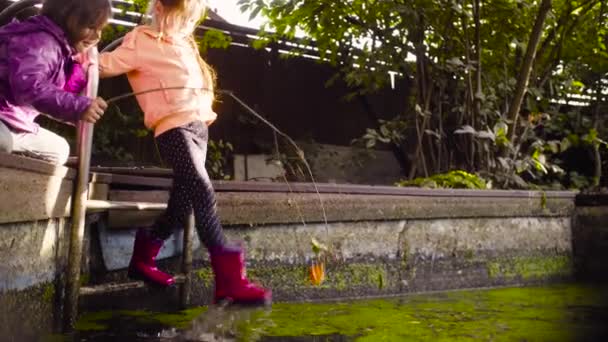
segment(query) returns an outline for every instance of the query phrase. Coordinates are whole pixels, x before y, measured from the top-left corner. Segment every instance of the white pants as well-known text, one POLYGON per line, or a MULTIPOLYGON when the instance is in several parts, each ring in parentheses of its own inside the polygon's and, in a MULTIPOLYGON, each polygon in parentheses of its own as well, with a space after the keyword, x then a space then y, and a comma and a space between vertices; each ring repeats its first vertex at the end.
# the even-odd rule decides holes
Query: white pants
POLYGON ((0 120, 0 151, 10 153, 22 154, 31 157, 44 160, 59 165, 64 165, 69 156, 69 145, 64 138, 46 129, 40 128, 38 133, 18 133, 12 131, 0 120))

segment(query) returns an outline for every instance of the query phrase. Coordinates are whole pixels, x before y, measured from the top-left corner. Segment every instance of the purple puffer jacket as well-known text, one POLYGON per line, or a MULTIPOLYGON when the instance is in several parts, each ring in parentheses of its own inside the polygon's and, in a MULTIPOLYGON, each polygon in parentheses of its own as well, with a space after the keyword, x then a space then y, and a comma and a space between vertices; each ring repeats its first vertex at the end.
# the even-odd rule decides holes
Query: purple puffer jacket
POLYGON ((86 84, 85 75, 80 65, 73 61, 74 50, 70 46, 63 30, 47 17, 41 15, 29 18, 22 22, 13 22, 0 28, 0 120, 8 124, 14 131, 36 133, 39 127, 33 120, 42 112, 66 123, 75 123, 91 103, 91 99, 75 94, 82 90, 86 84))

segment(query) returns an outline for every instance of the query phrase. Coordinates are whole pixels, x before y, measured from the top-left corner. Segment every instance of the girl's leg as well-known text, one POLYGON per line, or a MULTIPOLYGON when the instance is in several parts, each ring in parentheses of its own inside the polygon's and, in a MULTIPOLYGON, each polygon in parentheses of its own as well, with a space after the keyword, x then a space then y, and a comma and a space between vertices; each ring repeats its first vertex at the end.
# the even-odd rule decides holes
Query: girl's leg
POLYGON ((156 266, 155 259, 165 240, 177 229, 183 228, 187 217, 191 211, 191 205, 188 196, 188 181, 181 176, 178 169, 174 165, 173 154, 183 150, 183 146, 187 141, 181 127, 166 132, 156 138, 156 142, 162 159, 174 168, 174 177, 167 209, 160 218, 156 221, 151 230, 141 229, 137 232, 131 261, 129 267, 129 276, 133 278, 141 278, 154 284, 162 286, 169 286, 174 284, 174 278, 170 275, 159 270, 156 266))
POLYGON ((0 123, 0 152, 11 153, 13 148, 13 138, 10 130, 1 120, 0 123))
POLYGON ((217 213, 215 198, 211 182, 205 168, 206 147, 207 139, 207 126, 200 122, 195 122, 159 135, 157 139, 160 154, 164 161, 171 165, 174 173, 173 184, 170 195, 167 211, 154 225, 154 235, 164 240, 177 229, 182 229, 189 214, 194 210, 196 226, 201 241, 207 248, 225 245, 226 241, 217 213))
POLYGON ((61 165, 65 164, 69 156, 70 150, 69 144, 67 142, 64 138, 52 132, 41 127, 37 133, 19 133, 11 132, 13 143, 12 152, 19 153, 32 157, 45 160, 54 164, 61 165))
POLYGON ((225 244, 225 239, 215 213, 213 196, 202 196, 201 193, 205 193, 206 184, 211 190, 211 184, 204 170, 205 155, 206 149, 201 149, 200 140, 202 129, 201 125, 192 124, 166 131, 155 139, 162 159, 172 167, 174 174, 167 210, 155 223, 151 231, 140 229, 137 233, 134 245, 134 250, 129 269, 130 276, 134 278, 142 278, 155 284, 163 286, 173 285, 174 281, 172 276, 159 270, 156 266, 155 259, 165 240, 177 229, 182 229, 188 216, 192 211, 192 203, 196 203, 195 208, 197 226, 201 239, 206 246, 221 246, 225 244), (203 213, 214 212, 210 219, 203 213))
POLYGON ((207 125, 201 122, 189 124, 184 132, 189 136, 186 140, 188 153, 183 154, 173 153, 174 159, 180 159, 173 161, 174 170, 180 169, 179 174, 183 175, 183 179, 187 179, 190 202, 194 209, 197 230, 202 241, 208 249, 215 278, 215 292, 214 301, 227 300, 241 304, 268 304, 271 300, 271 291, 249 282, 246 276, 243 249, 236 246, 227 246, 223 230, 217 212, 215 194, 205 166, 208 137, 207 125))

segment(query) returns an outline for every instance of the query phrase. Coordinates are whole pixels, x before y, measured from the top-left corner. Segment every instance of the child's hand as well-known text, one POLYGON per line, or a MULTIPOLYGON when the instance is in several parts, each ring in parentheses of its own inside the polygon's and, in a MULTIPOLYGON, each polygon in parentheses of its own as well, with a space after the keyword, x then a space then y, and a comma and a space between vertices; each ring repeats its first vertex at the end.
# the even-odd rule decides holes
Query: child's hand
POLYGON ((91 123, 96 123, 103 115, 108 105, 101 97, 97 97, 97 98, 93 100, 91 104, 87 109, 82 115, 81 120, 91 123))

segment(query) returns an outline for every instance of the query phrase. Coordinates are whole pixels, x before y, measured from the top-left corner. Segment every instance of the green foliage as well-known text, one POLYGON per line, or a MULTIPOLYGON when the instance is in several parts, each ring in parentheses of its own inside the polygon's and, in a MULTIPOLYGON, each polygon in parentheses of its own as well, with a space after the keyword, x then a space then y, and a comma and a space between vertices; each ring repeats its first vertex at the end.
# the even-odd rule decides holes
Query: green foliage
MULTIPOLYGON (((569 168, 578 166, 564 162, 562 155, 573 145, 581 143, 596 148, 605 144, 599 137, 606 134, 595 121, 596 132, 591 131, 589 111, 580 113, 578 122, 585 123, 568 132, 564 129, 547 135, 537 132, 558 119, 566 109, 558 103, 569 103, 576 94, 588 97, 586 101, 595 101, 593 95, 606 87, 600 81, 608 72, 607 30, 608 4, 599 0, 572 1, 568 0, 553 0, 553 7, 546 21, 521 115, 531 117, 551 116, 553 120, 527 120, 509 121, 506 114, 511 100, 540 1, 484 0, 480 12, 475 11, 477 1, 436 0, 376 1, 358 0, 329 2, 324 0, 238 0, 242 10, 265 17, 268 21, 254 47, 259 48, 271 43, 300 36, 301 44, 310 44, 317 48, 322 62, 332 64, 337 70, 336 76, 352 87, 354 94, 367 94, 385 88, 390 80, 389 73, 398 73, 397 82, 416 85, 403 101, 404 106, 393 118, 378 123, 377 128, 370 128, 354 142, 372 148, 381 143, 399 146, 418 173, 433 174, 456 168, 474 171, 494 180, 496 186, 524 188, 562 183, 568 187, 569 168), (455 155, 448 163, 444 160, 446 155, 455 155)), ((597 102, 606 103, 602 96, 597 102)))
POLYGON ((406 130, 408 126, 407 122, 402 117, 398 117, 391 120, 379 120, 379 128, 377 129, 368 128, 363 136, 352 141, 353 144, 363 145, 367 148, 373 148, 380 143, 385 144, 393 143, 398 144, 402 142, 405 138, 406 130))
POLYGON ((232 41, 231 37, 227 36, 221 31, 214 29, 208 29, 204 34, 202 38, 198 40, 199 46, 202 53, 206 53, 209 48, 216 49, 227 49, 230 45, 232 41))
MULTIPOLYGON (((101 124, 96 125, 94 132, 93 154, 97 160, 101 160, 106 164, 128 164, 136 162, 136 152, 142 144, 154 144, 151 134, 145 127, 143 123, 143 114, 137 106, 136 105, 126 106, 122 109, 117 106, 110 106, 106 112, 101 124)), ((104 96, 104 90, 100 94, 104 96)))
POLYGON ((222 140, 217 141, 209 140, 208 144, 206 164, 206 168, 209 174, 210 178, 214 179, 227 180, 231 179, 231 175, 229 171, 231 158, 232 158, 233 147, 230 142, 225 142, 222 140))
POLYGON ((605 146, 604 147, 608 146, 608 144, 603 140, 598 137, 598 133, 597 129, 593 128, 591 129, 590 129, 588 133, 581 137, 582 141, 586 144, 595 147, 605 146))
POLYGON ((311 242, 311 249, 317 258, 319 258, 322 254, 323 253, 327 253, 329 250, 327 246, 316 239, 312 237, 311 242))
POLYGON ((460 170, 456 170, 441 174, 437 174, 426 178, 417 178, 413 180, 405 180, 399 182, 395 185, 403 187, 411 186, 431 188, 453 188, 476 189, 486 189, 491 188, 491 183, 476 175, 460 170))

